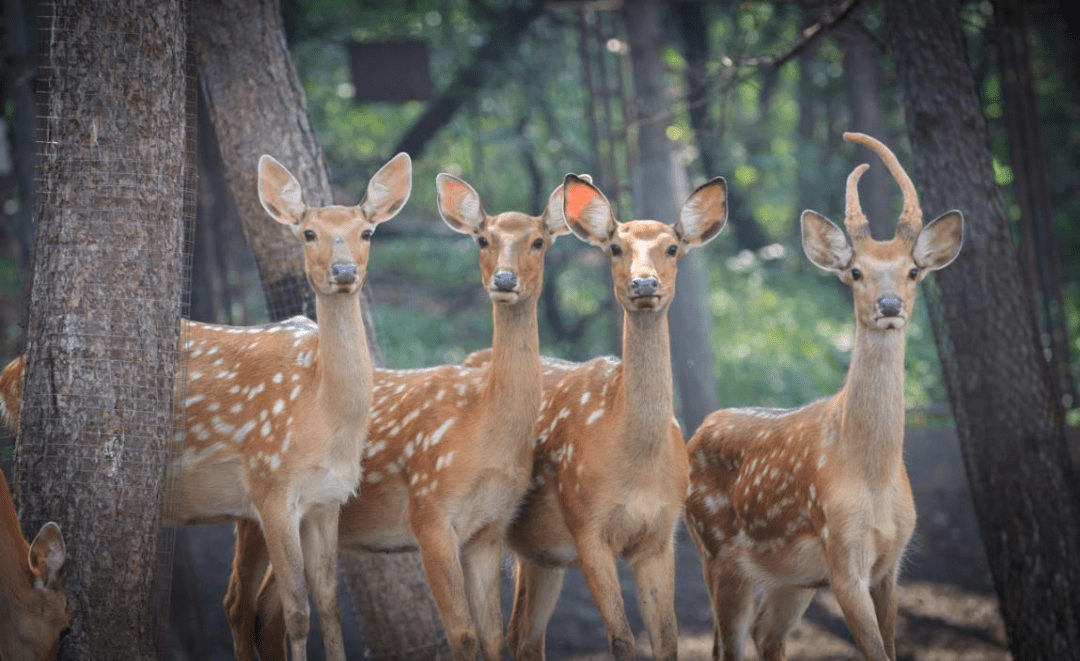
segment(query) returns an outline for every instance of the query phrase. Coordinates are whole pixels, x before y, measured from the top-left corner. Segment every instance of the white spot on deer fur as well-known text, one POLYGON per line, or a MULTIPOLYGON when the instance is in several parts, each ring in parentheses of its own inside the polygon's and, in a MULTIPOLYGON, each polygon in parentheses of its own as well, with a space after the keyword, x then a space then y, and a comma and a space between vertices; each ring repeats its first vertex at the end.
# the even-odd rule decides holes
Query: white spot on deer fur
POLYGON ((291 400, 295 400, 299 395, 302 389, 301 385, 296 385, 290 393, 289 398, 291 400))
POLYGON ((580 403, 583 407, 589 400, 591 395, 590 391, 585 391, 581 396, 580 403))
POLYGON ((236 429, 235 425, 226 422, 216 415, 211 420, 212 427, 214 431, 222 435, 228 435, 233 433, 236 429))
POLYGON ((281 463, 280 455, 275 453, 269 457, 268 463, 271 470, 276 471, 279 467, 281 463))
POLYGON ((260 421, 264 421, 267 420, 269 414, 267 410, 263 409, 265 410, 260 411, 259 418, 260 421))
POLYGON ((234 404, 229 409, 230 413, 237 414, 241 412, 243 408, 243 403, 238 402, 234 404))
POLYGON ((234 440, 238 442, 242 442, 249 432, 254 428, 256 421, 250 420, 236 430, 233 436, 234 440))
POLYGON ((205 395, 201 394, 197 394, 186 398, 184 401, 184 406, 190 406, 201 401, 205 399, 205 395))
POLYGON ((586 425, 590 425, 592 424, 604 415, 604 409, 600 408, 593 412, 586 420, 586 425))
POLYGON ((382 474, 377 472, 371 472, 364 475, 364 480, 370 483, 379 483, 382 479, 382 474))
POLYGON ((260 430, 261 437, 265 437, 269 435, 272 429, 272 425, 269 421, 265 421, 260 430))
POLYGON ((217 412, 220 408, 220 403, 216 402, 210 402, 206 407, 208 412, 217 412))
POLYGON ((248 393, 247 398, 249 401, 265 390, 265 382, 260 382, 248 393))
POLYGON ((415 485, 418 481, 420 476, 416 473, 413 473, 410 478, 409 482, 410 486, 415 485))
POLYGON ((826 454, 822 453, 819 458, 819 459, 817 463, 817 468, 822 468, 825 464, 827 460, 827 456, 826 454))
POLYGON ((808 489, 809 497, 810 500, 813 501, 816 499, 816 490, 815 485, 811 484, 808 489))
POLYGON ((287 453, 290 446, 294 435, 290 432, 286 432, 283 442, 280 449, 281 454, 287 453))
POLYGON ((430 435, 430 444, 433 445, 438 444, 445 433, 454 423, 456 419, 454 418, 449 418, 438 428, 430 435))
POLYGON ((385 440, 381 440, 377 442, 370 444, 365 451, 365 457, 372 457, 374 456, 386 448, 387 444, 385 440))
POLYGON ((203 373, 198 371, 194 371, 190 373, 189 374, 189 380, 193 380, 192 381, 200 379, 203 375, 203 373))
POLYGON ((570 412, 569 408, 565 407, 558 413, 557 419, 561 419, 569 417, 570 413, 570 412))
POLYGON ((285 403, 281 398, 275 401, 273 406, 272 411, 275 416, 280 414, 284 409, 285 403))
POLYGON ((455 453, 456 452, 452 450, 445 455, 438 457, 436 462, 435 471, 437 472, 446 467, 449 467, 451 464, 455 453))
POLYGON ((195 349, 190 354, 192 358, 196 358, 202 355, 203 351, 200 349, 195 349))
POLYGON ((273 376, 272 381, 273 383, 278 384, 282 383, 283 381, 283 373, 279 372, 273 376))

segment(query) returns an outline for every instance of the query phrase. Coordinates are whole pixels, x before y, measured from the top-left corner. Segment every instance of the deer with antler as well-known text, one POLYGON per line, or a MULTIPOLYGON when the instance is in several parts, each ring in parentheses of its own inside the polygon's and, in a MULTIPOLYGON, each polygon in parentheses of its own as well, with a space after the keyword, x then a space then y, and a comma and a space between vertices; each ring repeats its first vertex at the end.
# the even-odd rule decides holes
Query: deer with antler
MULTIPOLYGON (((262 206, 273 219, 289 227, 303 246, 307 279, 315 292, 318 326, 304 316, 256 327, 231 327, 184 321, 182 360, 186 360, 186 382, 179 373, 175 393, 184 398, 183 447, 166 470, 176 478, 178 493, 167 500, 163 520, 166 525, 186 525, 242 519, 254 521, 266 537, 268 556, 277 573, 293 661, 305 659, 309 623, 308 590, 309 586, 323 629, 327 658, 345 660, 335 576, 339 507, 355 492, 361 476, 360 458, 365 448, 372 393, 372 367, 358 299, 369 258, 371 236, 377 225, 396 216, 411 192, 411 160, 403 152, 384 165, 370 180, 364 199, 356 206, 309 207, 304 203, 300 183, 280 163, 266 155, 259 160, 258 190, 262 206)), ((0 372, 0 399, 9 424, 17 425, 24 364, 21 356, 0 372)))
POLYGON ((70 605, 65 591, 60 584, 59 575, 66 558, 66 548, 58 524, 46 522, 29 544, 21 531, 6 478, 0 470, 0 659, 38 661, 50 661, 55 658, 62 631, 70 625, 71 617, 70 605))
POLYGON ((958 211, 949 211, 923 228, 916 189, 893 153, 879 141, 860 133, 845 133, 845 139, 868 147, 881 158, 901 188, 904 203, 895 235, 890 241, 874 241, 859 201, 857 183, 869 165, 859 165, 847 179, 845 222, 850 243, 841 229, 815 211, 804 211, 801 220, 802 243, 809 260, 852 288, 856 322, 850 366, 844 386, 837 394, 791 410, 752 408, 718 410, 706 418, 689 443, 691 483, 685 521, 699 552, 714 616, 714 659, 741 660, 747 634, 751 633, 761 657, 770 661, 785 659, 784 637, 800 618, 819 587, 831 586, 859 650, 868 660, 895 659, 896 586, 899 566, 915 525, 914 500, 901 456, 905 426, 904 357, 906 329, 913 309, 917 284, 929 273, 953 262, 962 245, 963 219, 958 211), (764 592, 754 613, 755 592, 764 592))
MULTIPOLYGON (((543 278, 543 259, 554 238, 569 231, 562 217, 562 186, 553 191, 543 215, 536 217, 516 212, 487 215, 474 188, 456 177, 442 173, 437 179, 439 213, 452 230, 472 235, 478 245, 482 280, 493 303, 493 333, 490 360, 474 370, 454 364, 415 370, 376 370, 369 445, 364 457, 364 477, 357 496, 341 509, 339 540, 343 552, 418 550, 455 659, 473 661, 479 651, 484 659, 499 659, 503 640, 499 593, 499 570, 506 529, 530 483, 532 466, 531 435, 542 397, 537 309, 543 278)), ((262 660, 284 659, 276 569, 263 581, 267 563, 257 531, 249 523, 239 529, 233 571, 225 603, 239 660, 252 658, 251 643, 256 643, 262 660)))
POLYGON ((634 636, 626 619, 616 564, 622 558, 633 568, 641 607, 656 660, 676 658, 677 632, 674 609, 674 532, 683 508, 688 480, 686 446, 674 414, 667 311, 674 295, 677 264, 686 251, 712 240, 725 225, 727 209, 726 183, 718 177, 696 189, 685 202, 674 225, 648 220, 617 221, 609 202, 589 181, 568 174, 564 182, 564 215, 573 234, 609 254, 615 297, 624 310, 621 362, 601 357, 576 367, 554 366, 549 369, 567 372, 558 383, 545 389, 543 408, 534 428, 533 485, 509 531, 509 541, 517 557, 514 603, 509 625, 509 645, 518 660, 543 658, 545 629, 560 592, 565 566, 579 565, 607 630, 611 650, 617 659, 633 659, 635 652, 634 636))

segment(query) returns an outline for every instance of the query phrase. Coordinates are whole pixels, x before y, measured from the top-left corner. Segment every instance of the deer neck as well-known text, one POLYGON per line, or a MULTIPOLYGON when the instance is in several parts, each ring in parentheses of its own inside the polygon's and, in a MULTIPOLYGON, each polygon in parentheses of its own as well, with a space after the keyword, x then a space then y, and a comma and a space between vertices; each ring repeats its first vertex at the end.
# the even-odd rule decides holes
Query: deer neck
POLYGON ((671 371, 668 318, 666 310, 653 313, 624 313, 623 321, 622 372, 618 387, 614 389, 614 407, 623 422, 629 449, 652 454, 660 444, 666 445, 673 414, 673 385, 671 371))
MULTIPOLYGON (((366 420, 370 411, 371 394, 373 375, 366 335, 361 312, 358 295, 344 296, 318 296, 316 300, 316 310, 318 321, 317 373, 319 397, 327 416, 341 425, 347 425, 366 420)), ((348 436, 359 439, 359 435, 351 431, 348 436)))
POLYGON ((848 377, 840 396, 842 402, 840 440, 845 460, 853 463, 867 479, 877 483, 891 480, 902 457, 902 448, 905 424, 904 381, 905 334, 903 330, 880 331, 867 329, 857 323, 848 377))
POLYGON ((497 419, 514 428, 506 430, 510 438, 528 437, 539 411, 542 394, 536 296, 513 304, 493 304, 493 328, 491 361, 485 386, 486 399, 497 413, 497 419))

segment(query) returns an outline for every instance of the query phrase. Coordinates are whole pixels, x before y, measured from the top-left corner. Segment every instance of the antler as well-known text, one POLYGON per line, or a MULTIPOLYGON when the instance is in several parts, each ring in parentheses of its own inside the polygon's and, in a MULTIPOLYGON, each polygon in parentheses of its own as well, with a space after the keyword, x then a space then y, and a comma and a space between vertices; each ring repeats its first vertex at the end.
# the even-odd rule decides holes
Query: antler
POLYGON ((868 220, 861 208, 857 186, 859 180, 864 172, 868 169, 869 165, 864 163, 856 167, 847 178, 845 205, 845 215, 844 224, 847 229, 853 244, 872 239, 868 220))
POLYGON ((875 152, 882 160, 900 187, 903 198, 903 208, 901 212, 896 232, 896 236, 905 242, 913 244, 922 227, 922 215, 914 185, 893 152, 881 142, 870 136, 860 133, 845 132, 843 136, 845 140, 865 146, 875 152))

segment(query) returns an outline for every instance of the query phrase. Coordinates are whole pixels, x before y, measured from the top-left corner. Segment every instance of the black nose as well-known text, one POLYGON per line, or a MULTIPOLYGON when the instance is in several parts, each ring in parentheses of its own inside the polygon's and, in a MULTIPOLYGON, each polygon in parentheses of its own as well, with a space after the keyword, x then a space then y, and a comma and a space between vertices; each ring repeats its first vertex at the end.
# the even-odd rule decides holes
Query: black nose
POLYGON ((659 285, 658 280, 654 277, 637 278, 632 281, 631 286, 633 293, 637 296, 651 296, 656 295, 659 285))
POLYGON ((335 284, 351 284, 357 281, 358 270, 356 263, 336 263, 331 265, 331 276, 335 284))
POLYGON ((889 317, 900 316, 902 309, 902 302, 898 297, 890 295, 879 297, 878 304, 882 316, 889 317))
POLYGON ((498 272, 493 275, 492 284, 499 291, 507 292, 512 291, 516 288, 518 280, 516 274, 511 272, 498 272))

